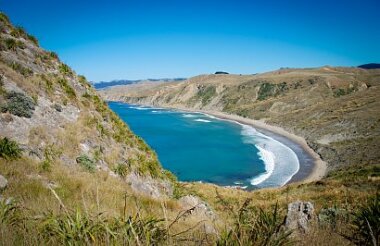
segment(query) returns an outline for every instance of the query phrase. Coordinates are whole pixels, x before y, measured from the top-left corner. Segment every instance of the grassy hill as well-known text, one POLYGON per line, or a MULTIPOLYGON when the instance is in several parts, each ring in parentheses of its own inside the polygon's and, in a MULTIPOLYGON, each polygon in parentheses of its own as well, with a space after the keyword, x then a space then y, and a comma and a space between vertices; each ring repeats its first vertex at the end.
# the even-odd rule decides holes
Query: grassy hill
POLYGON ((379 93, 380 89, 380 69, 368 70, 356 68, 332 67, 324 67, 312 69, 285 69, 257 75, 204 75, 195 77, 181 83, 135 85, 108 89, 100 93, 108 100, 119 100, 137 104, 164 106, 225 112, 257 120, 264 121, 269 124, 279 126, 294 134, 304 137, 308 143, 323 159, 327 161, 329 170, 356 164, 378 164, 380 157, 380 109, 379 93))
MULTIPOLYGON (((61 62, 56 54, 39 47, 37 39, 21 28, 13 26, 5 14, 0 14, 0 238, 0 245, 286 245, 293 244, 369 244, 374 240, 379 240, 378 206, 379 174, 378 157, 367 143, 375 143, 376 133, 373 140, 364 139, 360 147, 367 146, 371 153, 366 159, 371 165, 359 162, 346 168, 346 160, 321 181, 306 184, 298 183, 281 188, 248 192, 206 184, 177 182, 174 176, 160 166, 156 154, 113 113, 83 76, 78 75, 68 66, 61 62), (321 218, 312 220, 308 233, 297 234, 284 224, 287 204, 298 200, 311 201, 315 207, 315 215, 321 218)), ((378 79, 376 72, 363 72, 351 76, 364 79, 321 83, 308 80, 290 83, 292 71, 279 71, 275 73, 290 73, 287 80, 280 79, 274 74, 255 76, 218 75, 196 77, 181 85, 175 82, 149 86, 137 84, 133 96, 119 95, 123 99, 139 103, 173 105, 185 105, 190 108, 211 108, 256 118, 256 113, 261 112, 258 118, 266 117, 262 110, 269 106, 269 122, 276 123, 280 118, 282 110, 276 111, 275 100, 283 97, 285 103, 291 104, 292 97, 302 98, 299 89, 317 91, 322 90, 320 97, 349 106, 350 110, 358 111, 358 123, 363 123, 362 130, 377 123, 377 106, 376 94, 378 79), (367 92, 369 100, 342 100, 367 92), (372 113, 362 113, 363 108, 370 108, 372 113), (274 78, 260 82, 266 76, 274 78), (324 95, 326 85, 330 94, 324 95), (287 90, 283 82, 289 83, 287 90)), ((294 130, 307 133, 311 128, 298 128, 302 112, 302 104, 288 107, 289 112, 299 117, 289 124, 294 130)), ((327 111, 323 122, 340 122, 327 111)), ((346 69, 326 68, 340 74, 345 78, 346 69)), ((321 101, 314 98, 312 102, 302 101, 308 108, 321 101)), ((335 113, 344 112, 339 109, 330 109, 335 113)), ((351 131, 352 125, 347 125, 347 132, 351 131)), ((362 134, 360 130, 352 136, 362 134)))

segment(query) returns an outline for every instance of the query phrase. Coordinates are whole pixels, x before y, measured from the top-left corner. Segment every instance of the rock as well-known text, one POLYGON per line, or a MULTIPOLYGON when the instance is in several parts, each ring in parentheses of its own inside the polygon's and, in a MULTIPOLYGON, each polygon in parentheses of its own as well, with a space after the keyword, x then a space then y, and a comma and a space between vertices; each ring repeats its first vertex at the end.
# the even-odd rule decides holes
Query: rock
POLYGON ((308 232, 309 228, 309 225, 315 220, 314 207, 312 203, 308 202, 297 201, 292 203, 288 204, 288 208, 286 220, 285 226, 286 224, 287 229, 294 230, 299 232, 304 233, 308 232))
POLYGON ((0 176, 0 191, 5 189, 7 187, 8 183, 7 179, 1 175, 0 176))
POLYGON ((57 111, 60 112, 62 112, 63 109, 62 106, 56 103, 51 106, 57 111))
POLYGON ((90 148, 87 144, 83 143, 80 143, 79 145, 81 152, 83 152, 88 153, 90 149, 90 148))
POLYGON ((150 177, 144 177, 139 175, 135 173, 131 173, 126 177, 126 181, 130 184, 131 187, 134 192, 144 195, 157 199, 169 196, 172 196, 173 192, 173 189, 171 185, 168 181, 156 180, 150 177))
POLYGON ((190 214, 194 215, 198 215, 206 217, 212 220, 216 220, 216 216, 215 214, 207 203, 203 201, 198 197, 192 195, 189 195, 179 198, 179 202, 183 210, 190 210, 190 214))
POLYGON ((191 195, 186 195, 188 196, 181 197, 178 201, 184 212, 187 212, 183 215, 182 219, 186 220, 187 219, 191 218, 192 216, 196 216, 196 220, 202 220, 203 222, 202 226, 206 234, 212 234, 217 235, 218 233, 215 227, 214 226, 215 221, 217 220, 217 216, 216 215, 207 203, 203 201, 198 197, 191 195))

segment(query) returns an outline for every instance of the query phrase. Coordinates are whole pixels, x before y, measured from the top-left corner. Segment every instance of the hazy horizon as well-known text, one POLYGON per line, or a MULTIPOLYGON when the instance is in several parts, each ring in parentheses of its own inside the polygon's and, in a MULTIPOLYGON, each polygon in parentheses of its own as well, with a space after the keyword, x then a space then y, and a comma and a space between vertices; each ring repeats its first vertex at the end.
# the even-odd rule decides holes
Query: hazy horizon
POLYGON ((38 38, 42 47, 57 52, 62 60, 73 68, 77 73, 85 75, 91 81, 109 81, 123 79, 134 80, 148 78, 186 78, 201 74, 208 74, 217 71, 224 71, 235 74, 250 74, 266 72, 284 67, 293 67, 297 68, 330 66, 354 66, 380 61, 380 32, 376 31, 380 23, 378 16, 380 5, 379 1, 369 0, 359 2, 338 0, 333 2, 325 0, 314 1, 313 4, 299 0, 289 2, 279 1, 195 1, 188 2, 169 0, 164 2, 146 1, 114 1, 110 3, 85 0, 79 2, 71 0, 63 2, 43 0, 30 1, 6 0, 0 2, 1 11, 5 12, 14 24, 22 26, 38 38))

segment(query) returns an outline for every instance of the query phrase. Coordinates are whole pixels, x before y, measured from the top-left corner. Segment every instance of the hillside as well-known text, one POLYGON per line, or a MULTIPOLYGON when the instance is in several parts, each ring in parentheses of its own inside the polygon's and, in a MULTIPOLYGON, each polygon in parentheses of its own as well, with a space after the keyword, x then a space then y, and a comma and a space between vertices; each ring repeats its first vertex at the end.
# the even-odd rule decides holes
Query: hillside
MULTIPOLYGON (((325 71, 296 71, 297 76, 301 73, 340 73, 344 79, 325 83, 303 81, 290 85, 292 75, 287 79, 289 86, 286 90, 278 76, 293 71, 281 71, 255 76, 217 75, 195 77, 186 82, 144 83, 104 91, 113 95, 109 99, 126 100, 137 103, 220 110, 256 118, 257 112, 262 119, 270 111, 268 122, 281 124, 281 110, 288 110, 295 119, 289 123, 297 133, 315 128, 298 128, 303 106, 311 107, 322 98, 347 108, 358 111, 357 122, 364 125, 357 126, 352 136, 362 135, 366 127, 373 127, 373 142, 367 134, 362 143, 370 149, 365 160, 375 165, 353 165, 348 168, 333 170, 324 180, 308 183, 297 183, 276 189, 268 189, 250 192, 207 184, 178 182, 170 172, 162 169, 154 151, 112 112, 84 76, 77 75, 71 68, 60 61, 56 53, 44 50, 38 44, 38 40, 23 29, 12 25, 6 15, 0 14, 0 245, 278 245, 301 244, 336 245, 369 244, 379 241, 379 168, 377 154, 371 152, 377 136, 375 132, 378 126, 377 71, 367 72, 360 70, 352 76, 355 80, 346 81, 346 69, 329 68, 325 71), (300 89, 311 92, 322 91, 319 97, 292 106, 291 102, 301 98, 300 89), (267 78, 265 86, 256 81, 260 78, 267 78), (330 95, 323 94, 325 86, 331 90, 330 95), (274 107, 277 99, 285 100, 274 107), (365 92, 367 100, 360 99, 365 92), (353 90, 347 83, 353 82, 353 90), (355 101, 344 99, 356 97, 355 101), (290 95, 299 97, 294 99, 290 95)), ((319 117, 335 124, 338 111, 330 109, 319 117)), ((352 129, 350 124, 346 131, 350 133, 352 129)))
POLYGON ((378 63, 368 63, 370 64, 365 64, 358 66, 359 68, 368 69, 380 69, 380 64, 378 63))
POLYGON ((123 85, 127 85, 139 83, 150 82, 156 82, 158 83, 162 82, 166 82, 183 81, 187 79, 181 78, 172 78, 174 79, 165 78, 163 79, 155 79, 137 80, 118 80, 108 81, 104 81, 93 83, 94 88, 99 90, 100 89, 108 88, 109 87, 123 85))
POLYGON ((266 122, 271 125, 279 126, 294 134, 304 137, 308 143, 328 164, 329 170, 356 164, 377 164, 380 159, 379 146, 380 134, 380 102, 379 97, 380 87, 380 69, 368 70, 356 68, 323 67, 314 69, 285 69, 257 75, 203 75, 191 78, 181 83, 136 85, 112 88, 102 91, 101 95, 107 100, 124 101, 135 104, 150 105, 210 111, 218 111, 266 122))
MULTIPOLYGON (((92 243, 101 244, 117 243, 122 241, 134 244, 136 240, 130 230, 135 228, 140 236, 139 242, 170 241, 161 220, 164 216, 172 218, 190 206, 188 201, 176 201, 173 197, 178 195, 176 179, 170 172, 163 170, 154 151, 139 137, 135 135, 115 113, 111 111, 84 76, 78 75, 68 66, 60 61, 56 53, 44 50, 38 44, 38 40, 20 27, 14 27, 6 16, 0 12, 0 195, 0 245, 38 245, 42 242, 47 245, 92 243)), ((170 227, 172 234, 196 220, 208 221, 206 216, 193 214, 179 224, 175 223, 170 227)))

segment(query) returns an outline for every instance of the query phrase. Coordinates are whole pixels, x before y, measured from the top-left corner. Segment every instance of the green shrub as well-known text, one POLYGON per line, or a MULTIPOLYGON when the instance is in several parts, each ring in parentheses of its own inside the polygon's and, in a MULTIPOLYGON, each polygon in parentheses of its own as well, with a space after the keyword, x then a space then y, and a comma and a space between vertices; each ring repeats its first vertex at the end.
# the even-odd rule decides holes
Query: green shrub
POLYGON ((58 84, 59 83, 61 87, 70 98, 75 98, 76 96, 75 90, 71 87, 66 79, 62 78, 58 80, 58 84))
POLYGON ((50 52, 49 53, 50 57, 54 59, 58 59, 58 54, 52 51, 50 52))
POLYGON ((202 104, 204 105, 208 103, 209 103, 216 94, 216 87, 214 86, 209 86, 205 87, 201 87, 198 91, 196 97, 201 98, 202 104))
POLYGON ((334 91, 334 97, 338 97, 346 95, 346 91, 344 89, 340 88, 334 91))
POLYGON ((67 75, 72 75, 73 73, 70 67, 67 65, 63 63, 62 62, 59 66, 59 70, 62 74, 67 75))
POLYGON ((260 87, 258 93, 258 100, 265 100, 267 97, 275 95, 275 91, 276 87, 274 84, 268 83, 263 83, 260 87))
POLYGON ((287 91, 289 88, 286 82, 283 82, 279 84, 274 84, 266 82, 261 84, 258 93, 258 100, 264 100, 272 96, 276 96, 287 91))
POLYGON ((135 162, 137 166, 137 172, 141 175, 149 175, 154 178, 157 178, 162 177, 161 168, 160 164, 156 158, 153 158, 149 159, 143 155, 141 154, 140 154, 135 162))
POLYGON ((5 23, 8 24, 10 23, 9 19, 7 15, 3 13, 0 13, 0 21, 5 23))
POLYGON ((118 164, 117 164, 113 171, 120 176, 123 177, 127 176, 128 172, 129 174, 128 166, 126 164, 122 164, 120 163, 118 164))
POLYGON ((351 237, 352 241, 358 245, 379 245, 380 241, 380 195, 379 193, 375 195, 368 198, 367 203, 360 207, 356 213, 355 213, 353 222, 354 234, 352 238, 351 237))
POLYGON ((17 47, 17 41, 15 39, 11 38, 8 38, 4 40, 5 44, 5 45, 8 50, 12 50, 15 51, 17 47))
POLYGON ((356 91, 357 89, 357 85, 355 85, 346 89, 340 88, 333 91, 334 95, 334 97, 338 97, 350 94, 356 91))
POLYGON ((31 41, 37 46, 39 45, 38 39, 34 36, 29 34, 27 34, 27 38, 31 41))
POLYGON ((87 155, 84 154, 76 158, 76 162, 86 170, 90 172, 94 172, 96 170, 96 166, 94 161, 87 156, 87 155))
POLYGON ((85 76, 81 75, 78 75, 78 80, 80 84, 87 88, 91 87, 91 86, 87 80, 85 76))
POLYGON ((8 111, 12 114, 20 117, 24 117, 29 118, 32 116, 33 112, 35 109, 35 103, 32 98, 29 97, 23 94, 18 92, 12 91, 12 92, 6 94, 7 103, 4 107, 2 111, 8 111))
POLYGON ((18 145, 17 142, 10 140, 7 138, 5 137, 0 140, 0 158, 3 158, 9 160, 17 159, 21 157, 22 150, 21 149, 18 145))

